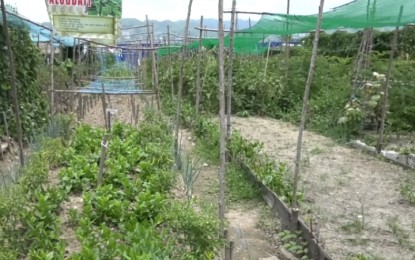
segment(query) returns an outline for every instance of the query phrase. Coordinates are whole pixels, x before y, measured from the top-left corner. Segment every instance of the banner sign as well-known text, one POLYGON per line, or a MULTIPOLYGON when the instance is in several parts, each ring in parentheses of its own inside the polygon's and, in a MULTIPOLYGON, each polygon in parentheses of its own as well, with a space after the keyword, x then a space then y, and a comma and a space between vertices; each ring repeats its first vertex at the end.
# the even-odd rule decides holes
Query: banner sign
POLYGON ((114 43, 119 31, 118 26, 119 28, 118 22, 121 17, 122 11, 122 0, 45 0, 50 19, 55 32, 63 36, 70 36, 79 38, 92 39, 97 40, 102 39, 102 42, 112 42, 114 43))

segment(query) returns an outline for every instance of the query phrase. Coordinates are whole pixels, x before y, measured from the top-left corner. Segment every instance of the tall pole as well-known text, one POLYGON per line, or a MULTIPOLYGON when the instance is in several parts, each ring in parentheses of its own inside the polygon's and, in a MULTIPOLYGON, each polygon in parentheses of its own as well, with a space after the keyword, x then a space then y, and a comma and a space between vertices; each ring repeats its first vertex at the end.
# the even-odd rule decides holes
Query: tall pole
POLYGON ((50 98, 50 111, 51 117, 54 113, 54 47, 53 45, 54 31, 52 26, 51 32, 51 36, 50 43, 51 47, 50 48, 51 52, 50 56, 51 64, 51 81, 50 98))
POLYGON ((292 201, 292 229, 295 230, 297 229, 298 219, 298 213, 299 213, 297 197, 297 191, 299 179, 302 145, 303 135, 306 118, 311 85, 315 69, 318 51, 318 47, 320 34, 323 15, 324 0, 320 0, 319 12, 317 24, 317 28, 314 39, 312 54, 311 58, 309 71, 304 94, 302 110, 300 126, 298 135, 296 157, 295 163, 294 178, 293 190, 292 201))
POLYGON ((167 25, 167 34, 168 44, 169 62, 169 72, 170 76, 171 90, 172 98, 174 95, 174 86, 173 73, 173 69, 171 49, 171 40, 170 31, 170 27, 171 26, 167 25))
POLYGON ((195 103, 196 109, 196 114, 200 113, 199 112, 200 101, 201 89, 201 80, 200 71, 202 56, 202 45, 203 29, 202 31, 203 25, 203 16, 201 16, 200 22, 200 26, 201 30, 199 30, 199 42, 198 51, 197 70, 196 89, 196 105, 195 103))
POLYGON ((218 176, 219 178, 219 218, 220 222, 225 220, 225 188, 226 184, 225 182, 226 160, 225 152, 226 146, 226 128, 225 105, 225 78, 224 65, 225 61, 224 52, 224 46, 223 7, 223 0, 219 0, 218 9, 218 30, 219 46, 218 50, 219 70, 219 99, 220 107, 219 111, 220 119, 220 167, 218 176))
POLYGON ((376 148, 378 153, 380 153, 383 147, 384 139, 384 134, 386 118, 387 114, 389 91, 389 85, 392 72, 393 59, 397 49, 397 45, 399 33, 399 25, 401 21, 402 16, 404 7, 402 6, 401 5, 398 21, 398 25, 395 30, 393 39, 391 45, 392 50, 391 51, 388 63, 387 73, 385 83, 384 81, 383 92, 384 92, 382 106, 381 123, 379 131, 379 137, 376 148))
POLYGON ((287 14, 286 27, 287 31, 286 40, 286 44, 285 48, 286 48, 285 52, 286 56, 285 61, 286 62, 285 67, 285 75, 287 86, 288 86, 289 67, 290 45, 289 47, 291 37, 288 32, 289 32, 289 20, 288 16, 290 13, 290 0, 287 0, 287 14))
MULTIPOLYGON (((154 50, 151 50, 152 66, 152 79, 153 87, 156 93, 156 95, 157 109, 160 110, 160 96, 158 82, 158 76, 157 67, 156 54, 154 50)), ((148 17, 146 14, 147 32, 150 45, 150 49, 154 47, 154 25, 152 24, 150 29, 149 19, 148 21, 148 17)))
POLYGON ((20 116, 20 106, 18 98, 18 91, 16 81, 16 73, 15 69, 14 58, 9 32, 6 9, 4 2, 4 0, 0 0, 1 4, 3 20, 3 24, 4 36, 6 41, 7 51, 9 58, 9 66, 11 77, 11 93, 13 101, 15 116, 17 135, 19 147, 19 152, 20 162, 21 166, 24 166, 24 158, 22 130, 22 126, 20 116))
POLYGON ((188 36, 189 26, 193 0, 189 0, 188 11, 186 21, 184 34, 183 39, 183 44, 181 52, 180 67, 179 83, 178 87, 177 106, 176 115, 174 143, 174 157, 177 162, 179 154, 179 152, 178 154, 179 148, 179 133, 181 122, 182 101, 183 91, 183 81, 185 69, 184 66, 185 65, 186 47, 188 36))
POLYGON ((227 110, 226 108, 227 116, 227 127, 226 142, 229 142, 231 135, 231 124, 232 104, 232 100, 233 78, 233 71, 234 51, 235 19, 236 19, 235 15, 236 7, 236 0, 233 0, 232 5, 231 21, 230 32, 229 53, 229 68, 228 72, 227 93, 227 110))

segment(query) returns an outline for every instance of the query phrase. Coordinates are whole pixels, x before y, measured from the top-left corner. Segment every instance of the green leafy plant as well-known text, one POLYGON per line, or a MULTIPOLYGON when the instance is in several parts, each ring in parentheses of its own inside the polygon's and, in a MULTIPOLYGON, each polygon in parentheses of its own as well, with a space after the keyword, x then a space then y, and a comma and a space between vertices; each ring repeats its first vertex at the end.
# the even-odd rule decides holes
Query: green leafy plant
POLYGON ((310 259, 308 255, 308 251, 307 242, 303 241, 301 237, 301 231, 298 231, 294 232, 287 230, 281 231, 278 235, 282 242, 284 247, 285 248, 290 252, 294 254, 300 258, 306 260, 306 259, 310 259))

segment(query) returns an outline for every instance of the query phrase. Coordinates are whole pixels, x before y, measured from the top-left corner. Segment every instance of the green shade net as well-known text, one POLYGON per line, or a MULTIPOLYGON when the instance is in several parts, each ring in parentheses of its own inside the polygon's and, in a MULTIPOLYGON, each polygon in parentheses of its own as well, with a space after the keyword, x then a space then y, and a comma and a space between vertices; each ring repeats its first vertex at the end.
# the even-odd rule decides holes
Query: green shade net
MULTIPOLYGON (((335 30, 340 28, 347 29, 380 28, 402 26, 415 22, 415 0, 356 0, 323 13, 322 30, 335 30), (402 15, 400 15, 402 9, 402 15)), ((268 14, 262 16, 258 23, 251 28, 236 32, 235 37, 235 52, 241 54, 252 53, 262 53, 266 48, 263 43, 269 35, 291 35, 295 34, 308 33, 316 29, 318 15, 302 15, 268 14)), ((219 45, 217 39, 204 39, 202 45, 206 48, 219 45)), ((198 42, 194 42, 187 47, 193 49, 198 47, 198 42)), ((225 39, 225 46, 229 46, 229 35, 225 39)))

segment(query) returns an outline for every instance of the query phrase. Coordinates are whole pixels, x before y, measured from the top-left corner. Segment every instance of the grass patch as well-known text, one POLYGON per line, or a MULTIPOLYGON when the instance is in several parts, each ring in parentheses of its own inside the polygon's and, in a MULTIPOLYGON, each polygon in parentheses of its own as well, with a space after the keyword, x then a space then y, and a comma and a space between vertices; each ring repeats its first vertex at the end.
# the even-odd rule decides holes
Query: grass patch
POLYGON ((407 249, 411 251, 415 251, 415 246, 411 242, 410 236, 408 231, 403 228, 399 223, 399 221, 398 217, 394 217, 389 219, 387 223, 390 229, 397 240, 398 243, 401 248, 407 249))
POLYGON ((248 176, 239 169, 234 165, 230 164, 227 171, 226 176, 227 190, 228 194, 227 195, 228 203, 232 202, 252 200, 260 200, 260 189, 253 184, 252 183, 248 176))

